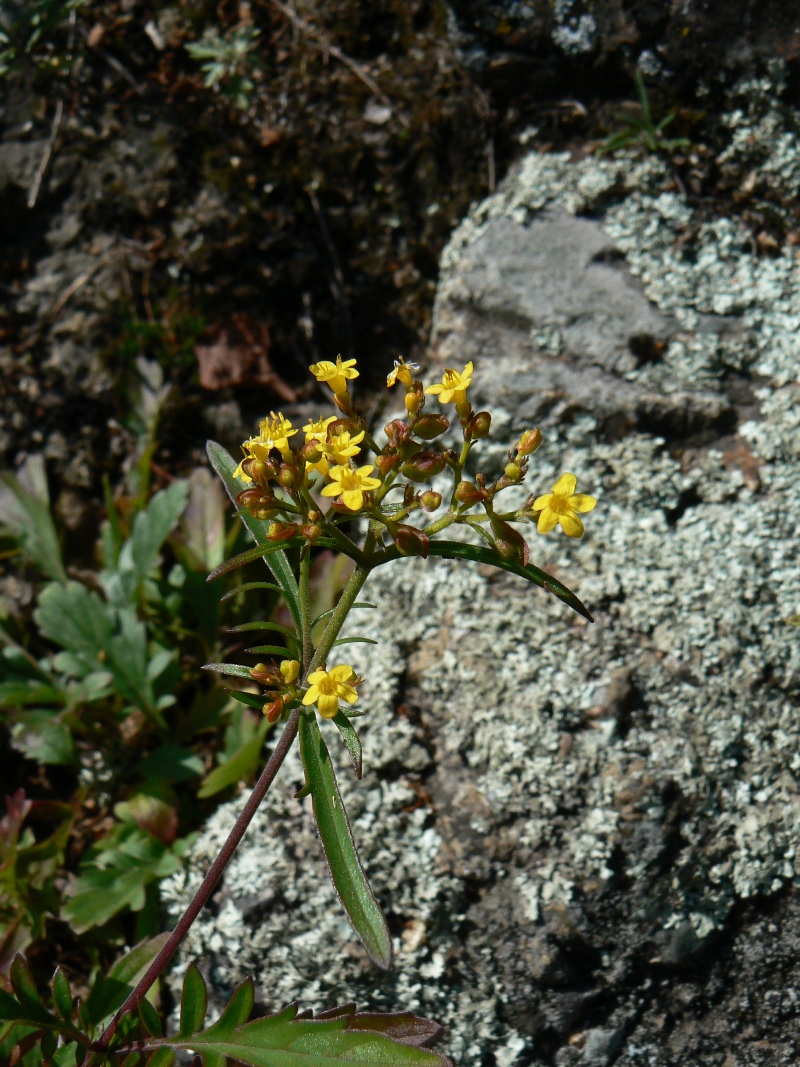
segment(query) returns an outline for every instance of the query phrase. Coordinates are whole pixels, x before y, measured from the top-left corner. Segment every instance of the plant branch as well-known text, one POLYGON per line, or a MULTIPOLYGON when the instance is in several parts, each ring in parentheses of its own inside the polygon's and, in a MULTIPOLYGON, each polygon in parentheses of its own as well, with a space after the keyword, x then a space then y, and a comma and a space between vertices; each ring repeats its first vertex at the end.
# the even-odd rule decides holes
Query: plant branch
POLYGON ((286 757, 298 732, 300 709, 295 707, 273 752, 217 857, 210 868, 197 892, 166 942, 142 978, 130 994, 83 1061, 83 1067, 88 1067, 93 1055, 107 1051, 121 1018, 136 1008, 141 1000, 163 971, 186 936, 197 916, 210 897, 286 757))
POLYGON ((307 671, 313 654, 313 650, 311 630, 310 605, 310 545, 305 545, 301 552, 299 576, 302 652, 302 669, 303 675, 307 671))
POLYGON ((354 602, 363 586, 372 568, 359 565, 355 569, 342 592, 338 603, 329 620, 309 667, 309 672, 318 669, 326 660, 354 602))

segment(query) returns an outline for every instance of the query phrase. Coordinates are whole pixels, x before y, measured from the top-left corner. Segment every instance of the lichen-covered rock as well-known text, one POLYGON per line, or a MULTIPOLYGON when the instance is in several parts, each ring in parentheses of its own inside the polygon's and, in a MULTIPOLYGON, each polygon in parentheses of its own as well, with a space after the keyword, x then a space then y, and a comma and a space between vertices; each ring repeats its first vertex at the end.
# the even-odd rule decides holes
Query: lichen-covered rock
MULTIPOLYGON (((447 1025, 447 1048, 459 1064, 779 1064, 795 1063, 800 1052, 800 915, 794 892, 800 843, 800 638, 783 620, 799 610, 800 432, 797 338, 800 325, 800 264, 791 246, 772 259, 756 257, 745 228, 733 220, 703 221, 670 186, 670 173, 655 159, 571 163, 566 156, 533 155, 457 230, 443 258, 431 363, 477 360, 475 401, 498 410, 486 462, 497 465, 517 433, 536 419, 547 438, 531 463, 540 493, 567 469, 600 501, 581 542, 530 533, 532 559, 574 588, 596 616, 594 626, 510 575, 439 560, 404 560, 370 578, 369 596, 380 608, 352 624, 380 641, 350 654, 366 676, 365 779, 355 783, 334 735, 330 739, 362 857, 396 938, 397 962, 389 976, 371 970, 333 897, 305 803, 289 799, 301 776, 296 760, 288 764, 217 892, 215 911, 195 924, 172 980, 197 956, 209 972, 217 1001, 249 971, 270 1008, 294 998, 319 1009, 343 1000, 429 1013, 447 1025)), ((185 902, 234 819, 240 799, 219 811, 198 843, 197 869, 176 877, 166 889, 173 913, 185 902)), ((761 166, 781 169, 765 143, 761 166)))

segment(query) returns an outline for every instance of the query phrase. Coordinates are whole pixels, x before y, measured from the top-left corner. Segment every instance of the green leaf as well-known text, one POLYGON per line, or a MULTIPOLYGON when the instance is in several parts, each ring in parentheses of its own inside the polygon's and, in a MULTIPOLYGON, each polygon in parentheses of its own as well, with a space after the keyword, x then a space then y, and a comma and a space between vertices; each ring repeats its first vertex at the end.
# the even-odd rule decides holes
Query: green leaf
POLYGON ((356 852, 348 820, 339 792, 329 754, 319 730, 315 714, 306 712, 300 716, 300 734, 301 756, 307 780, 311 787, 314 813, 335 889, 355 930, 361 938, 370 956, 379 967, 387 969, 391 966, 392 942, 383 914, 370 888, 356 852))
POLYGON ((267 631, 280 632, 293 641, 297 643, 298 637, 296 632, 280 624, 269 621, 254 621, 230 627, 225 631, 229 634, 256 631, 267 631))
POLYGON ((112 1017, 122 1005, 166 942, 170 934, 164 933, 153 938, 142 941, 115 963, 107 975, 100 974, 91 991, 85 1006, 88 1017, 92 1024, 99 1026, 112 1017))
POLYGON ((251 778, 258 764, 266 736, 272 724, 265 718, 258 724, 255 736, 250 739, 232 756, 211 772, 203 782, 197 794, 200 799, 205 799, 218 793, 241 780, 247 780, 251 778))
POLYGON ((39 994, 27 963, 21 955, 17 954, 12 961, 10 971, 10 978, 13 991, 23 1009, 29 1012, 34 1012, 43 1007, 39 994))
POLYGON ((187 505, 179 520, 179 534, 184 552, 188 557, 187 562, 196 570, 204 572, 211 571, 221 563, 224 557, 225 537, 224 495, 219 482, 205 466, 194 470, 188 478, 189 493, 187 505))
POLYGON ((265 702, 264 696, 250 693, 239 690, 227 689, 226 691, 234 699, 243 704, 256 710, 261 711, 265 702))
POLYGON ((249 591, 266 589, 271 590, 283 595, 283 591, 280 586, 270 582, 258 582, 256 581, 242 584, 224 594, 220 599, 220 603, 226 601, 249 591))
POLYGON ((205 982, 195 963, 191 962, 188 967, 184 979, 182 993, 180 1013, 180 1028, 179 1032, 181 1037, 188 1037, 201 1029, 207 1012, 207 990, 205 982))
MULTIPOLYGON (((302 628, 298 582, 283 551, 279 550, 268 557, 267 564, 281 588, 298 631, 302 628)), ((212 441, 207 441, 207 452, 210 463, 221 479, 230 498, 234 503, 244 485, 232 476, 238 464, 222 446, 212 441)), ((270 524, 243 513, 240 518, 258 545, 266 543, 270 524)))
MULTIPOLYGON (((505 570, 530 581, 553 594, 590 622, 594 621, 591 615, 576 595, 555 578, 531 564, 524 566, 502 558, 497 553, 483 547, 467 543, 430 540, 429 554, 446 558, 463 559, 492 566, 505 570)), ((403 558, 395 548, 391 547, 386 550, 386 561, 403 558)))
POLYGON ((201 670, 210 671, 229 676, 245 678, 252 682, 253 678, 250 668, 243 665, 224 663, 210 663, 202 666, 201 670))
POLYGON ((152 1054, 147 1061, 147 1067, 172 1067, 175 1062, 175 1051, 166 1047, 162 1047, 152 1054))
POLYGON ((51 515, 44 462, 42 456, 30 456, 19 470, 16 476, 10 473, 0 473, 0 524, 13 536, 19 539, 24 553, 48 578, 63 583, 67 581, 57 533, 51 515))
POLYGON ((154 495, 146 509, 140 512, 134 520, 131 537, 123 546, 120 552, 115 571, 103 574, 109 598, 114 604, 135 603, 143 581, 159 563, 162 546, 175 527, 186 506, 189 490, 187 481, 176 481, 168 488, 154 495))
POLYGON ((18 954, 12 962, 10 975, 16 998, 0 989, 0 1034, 2 1034, 5 1024, 10 1023, 49 1030, 64 1034, 85 1042, 85 1038, 69 1022, 59 1018, 47 1010, 42 1004, 27 965, 23 958, 18 954))
POLYGON ((61 1018, 68 1022, 72 1019, 73 1000, 69 982, 65 973, 59 965, 55 972, 53 982, 53 996, 56 1009, 61 1018))
POLYGON ((144 1028, 151 1037, 160 1037, 162 1033, 162 1023, 157 1011, 145 996, 139 1003, 138 1008, 139 1017, 144 1028))
POLYGON ((32 709, 14 713, 11 719, 10 730, 14 746, 24 753, 27 757, 41 764, 54 765, 68 765, 76 762, 76 749, 71 731, 59 718, 58 714, 46 709, 32 709))
POLYGON ((360 643, 379 644, 376 640, 360 636, 355 636, 338 639, 333 642, 333 647, 347 644, 360 643))
POLYGON ((362 779, 362 746, 357 732, 345 714, 340 710, 332 721, 339 731, 351 756, 357 779, 362 779))
POLYGON ((286 547, 298 547, 305 543, 303 539, 299 537, 280 542, 268 542, 258 545, 224 561, 208 575, 207 581, 211 582, 237 568, 263 557, 267 557, 281 551, 286 547))
POLYGON ((202 774, 204 767, 203 762, 197 754, 190 749, 176 744, 165 744, 158 747, 138 765, 137 771, 147 779, 175 783, 185 781, 202 774))
POLYGON ((401 1015, 359 1014, 351 1004, 314 1018, 310 1013, 298 1014, 297 1005, 293 1005, 275 1015, 246 1022, 252 1007, 253 993, 251 979, 238 988, 220 1020, 204 1032, 167 1039, 163 1045, 174 1048, 186 1048, 201 1054, 206 1064, 221 1067, 228 1061, 259 1067, 404 1067, 452 1067, 451 1060, 423 1046, 436 1039, 441 1031, 436 1024, 405 1013, 401 1015))
POLYGON ((247 654, 262 655, 271 655, 278 656, 284 659, 291 655, 287 648, 275 645, 259 645, 246 648, 245 651, 247 654))
MULTIPOLYGON (((333 614, 336 609, 335 606, 317 615, 311 624, 312 628, 317 625, 317 623, 333 614)), ((358 608, 369 609, 376 609, 376 605, 368 602, 357 602, 352 605, 351 610, 358 608)))

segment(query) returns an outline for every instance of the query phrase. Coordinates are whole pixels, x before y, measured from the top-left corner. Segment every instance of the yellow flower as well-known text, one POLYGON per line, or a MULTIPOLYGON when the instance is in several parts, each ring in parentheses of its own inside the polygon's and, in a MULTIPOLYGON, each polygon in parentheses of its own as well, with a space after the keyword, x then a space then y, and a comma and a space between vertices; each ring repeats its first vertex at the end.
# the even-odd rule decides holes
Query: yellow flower
POLYGON ((552 531, 558 523, 568 537, 579 538, 584 534, 584 526, 577 513, 586 513, 596 507, 597 499, 587 494, 575 494, 577 479, 572 473, 566 473, 561 476, 553 487, 552 492, 539 497, 534 501, 532 511, 538 512, 537 531, 543 534, 552 531))
POLYGON ((284 684, 288 686, 293 684, 299 676, 300 670, 300 663, 295 660, 283 660, 278 667, 283 678, 284 684))
POLYGON ((344 505, 350 510, 355 511, 359 510, 363 507, 364 499, 363 492, 379 488, 381 483, 378 478, 368 477, 375 465, 365 465, 354 470, 347 466, 340 465, 332 468, 329 472, 332 482, 324 487, 320 494, 324 496, 339 496, 344 505))
POLYGON ((348 430, 342 430, 337 433, 331 434, 325 445, 325 452, 333 463, 337 465, 346 465, 349 459, 357 455, 361 450, 359 446, 365 435, 365 430, 352 436, 348 430))
POLYGON ((328 459, 326 455, 327 445, 328 426, 338 418, 333 415, 327 418, 321 418, 315 421, 311 421, 303 427, 305 434, 306 443, 314 441, 319 445, 319 449, 322 454, 319 460, 314 463, 306 461, 306 472, 316 471, 324 476, 328 475, 329 466, 328 459))
POLYGON ((425 389, 426 394, 437 396, 438 401, 443 404, 453 402, 461 405, 466 399, 466 391, 471 383, 473 364, 470 360, 461 373, 449 368, 445 369, 441 384, 430 386, 425 389))
POLYGON ((321 717, 332 718, 337 714, 340 698, 349 704, 355 703, 359 697, 353 685, 358 683, 357 675, 350 665, 339 665, 329 671, 319 670, 310 674, 308 678, 310 685, 301 702, 306 706, 316 703, 321 717))
POLYGON ((326 382, 335 394, 343 394, 347 392, 347 380, 358 378, 359 372, 355 369, 356 359, 342 361, 341 356, 337 356, 335 364, 329 361, 322 361, 309 367, 310 371, 319 382, 326 382))
MULTIPOLYGON (((281 413, 270 412, 270 416, 261 421, 259 436, 250 439, 242 444, 246 459, 253 458, 263 461, 267 459, 271 450, 276 449, 280 452, 284 460, 291 459, 291 450, 288 439, 298 432, 281 413)), ((251 479, 243 472, 241 462, 234 472, 233 476, 246 481, 251 479)))
POLYGON ((398 380, 407 387, 411 387, 413 380, 412 372, 418 372, 420 368, 416 363, 407 363, 402 356, 400 359, 394 362, 394 366, 387 376, 387 387, 392 387, 398 380))

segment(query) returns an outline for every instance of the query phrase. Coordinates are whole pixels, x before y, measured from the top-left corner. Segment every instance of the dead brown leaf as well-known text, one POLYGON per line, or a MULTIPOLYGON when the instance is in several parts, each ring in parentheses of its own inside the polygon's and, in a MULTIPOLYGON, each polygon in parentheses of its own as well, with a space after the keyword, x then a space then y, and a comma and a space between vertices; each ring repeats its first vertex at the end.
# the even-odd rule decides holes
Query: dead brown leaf
POLYGON ((297 398, 296 392, 272 367, 269 359, 270 337, 267 323, 255 323, 245 315, 236 313, 228 323, 214 327, 207 332, 204 340, 195 344, 195 353, 198 363, 201 388, 213 391, 232 386, 256 385, 268 387, 282 400, 293 404, 297 398))

